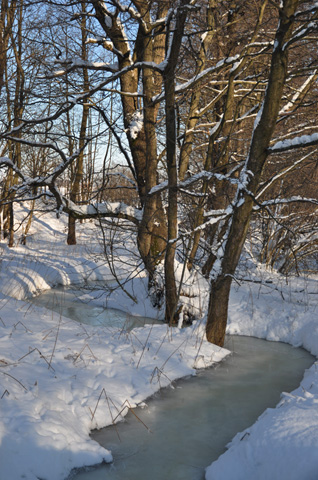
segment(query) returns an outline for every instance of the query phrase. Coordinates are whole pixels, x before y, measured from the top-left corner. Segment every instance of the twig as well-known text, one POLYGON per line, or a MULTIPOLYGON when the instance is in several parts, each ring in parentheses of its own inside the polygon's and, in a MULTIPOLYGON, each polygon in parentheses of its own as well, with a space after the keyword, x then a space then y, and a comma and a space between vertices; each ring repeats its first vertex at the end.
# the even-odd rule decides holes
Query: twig
POLYGON ((169 360, 182 346, 187 340, 186 338, 174 351, 170 354, 161 367, 160 370, 163 370, 164 367, 169 360))
POLYGON ((75 364, 78 359, 85 349, 88 348, 92 355, 95 360, 98 360, 96 356, 93 353, 91 349, 88 344, 85 344, 85 345, 79 353, 78 353, 73 362, 75 364))
POLYGON ((6 388, 1 397, 1 400, 5 395, 9 396, 10 394, 8 390, 6 388))
POLYGON ((136 417, 139 422, 141 422, 144 427, 151 433, 152 433, 152 432, 148 426, 139 418, 133 409, 129 404, 128 400, 125 401, 127 402, 129 406, 127 407, 132 414, 136 417))
MULTIPOLYGON (((119 439, 119 441, 121 441, 118 430, 117 429, 115 423, 116 418, 118 418, 118 414, 114 419, 112 414, 110 405, 109 404, 109 399, 105 390, 105 388, 103 388, 100 394, 98 399, 93 413, 91 411, 92 415, 91 421, 93 421, 98 406, 103 393, 104 393, 107 403, 110 414, 112 421, 112 423, 114 427, 116 432, 119 439)), ((118 409, 114 404, 110 398, 111 402, 118 412, 118 409)))
POLYGON ((92 416, 91 420, 93 420, 95 416, 99 403, 103 394, 105 395, 105 397, 111 417, 112 421, 112 425, 113 425, 120 441, 121 441, 118 430, 117 431, 116 425, 116 421, 118 418, 126 408, 130 411, 145 428, 151 433, 152 433, 148 426, 142 421, 134 411, 130 404, 128 400, 126 399, 122 406, 121 410, 119 410, 110 397, 109 398, 106 392, 104 387, 100 394, 93 413, 90 408, 90 410, 92 414, 92 416), (119 413, 114 417, 113 417, 111 409, 110 402, 117 411, 119 413))
POLYGON ((46 358, 41 352, 38 348, 34 348, 31 350, 26 354, 20 358, 19 357, 18 362, 25 358, 27 356, 31 354, 35 351, 37 351, 39 354, 41 359, 42 357, 48 365, 49 370, 51 368, 55 373, 55 370, 51 365, 46 358))
POLYGON ((25 331, 32 333, 31 330, 28 329, 23 323, 24 322, 18 321, 15 325, 14 323, 13 329, 10 335, 12 335, 14 329, 15 331, 17 327, 20 323, 25 329, 25 331))
POLYGON ((136 367, 138 369, 139 366, 143 355, 145 351, 148 341, 152 331, 153 327, 154 324, 152 324, 150 329, 149 330, 149 331, 145 344, 144 343, 143 349, 136 367))
POLYGON ((200 344, 198 348, 194 362, 194 366, 195 365, 197 360, 199 356, 199 353, 201 349, 203 343, 204 337, 205 336, 201 335, 201 339, 200 344))
POLYGON ((26 387, 17 379, 10 374, 2 371, 0 371, 0 373, 4 374, 4 375, 8 376, 14 380, 26 391, 28 391, 26 387))
POLYGON ((98 399, 93 413, 92 412, 92 416, 91 420, 93 420, 95 416, 96 411, 98 407, 98 405, 102 396, 103 392, 105 395, 106 396, 107 396, 106 393, 105 389, 103 388, 100 394, 98 399))
POLYGON ((116 420, 126 408, 130 411, 145 428, 151 433, 153 433, 147 425, 140 419, 131 406, 127 398, 123 404, 122 408, 114 420, 116 420))
POLYGON ((163 338, 155 354, 155 356, 157 355, 163 344, 165 339, 167 336, 169 332, 168 328, 166 332, 166 333, 163 338))
POLYGON ((51 365, 55 351, 57 343, 59 332, 60 327, 62 319, 62 315, 61 317, 60 315, 57 330, 57 331, 53 348, 51 356, 49 363, 49 367, 50 369, 51 365))
POLYGON ((160 388, 161 388, 160 377, 161 375, 165 376, 168 380, 170 384, 172 383, 171 379, 160 369, 157 367, 156 366, 152 373, 151 380, 150 378, 150 382, 151 384, 153 380, 156 372, 157 372, 157 377, 160 388))
POLYGON ((132 332, 128 332, 130 333, 130 337, 134 336, 142 347, 143 345, 143 344, 139 339, 135 333, 134 331, 130 331, 132 332))

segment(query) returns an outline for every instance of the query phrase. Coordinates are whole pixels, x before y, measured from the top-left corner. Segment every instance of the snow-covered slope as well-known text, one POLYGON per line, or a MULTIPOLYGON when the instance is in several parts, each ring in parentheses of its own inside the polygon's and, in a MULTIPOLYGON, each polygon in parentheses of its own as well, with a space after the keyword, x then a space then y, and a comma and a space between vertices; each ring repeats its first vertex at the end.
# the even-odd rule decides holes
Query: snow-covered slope
MULTIPOLYGON (((229 449, 207 469, 206 480, 317 480, 318 473, 318 361, 306 372, 300 387, 291 393, 283 393, 280 403, 275 409, 267 409, 254 425, 242 432, 238 433, 229 445, 229 449)), ((228 333, 254 336, 270 340, 286 342, 294 346, 302 346, 316 356, 318 355, 318 317, 317 311, 318 287, 317 278, 296 278, 288 282, 277 275, 272 283, 244 283, 241 287, 232 289, 228 333)), ((258 279, 262 278, 264 273, 260 269, 258 279)), ((265 279, 269 276, 265 271, 265 279)), ((275 277, 272 272, 271 277, 275 277)))
MULTIPOLYGON (((103 257, 98 255, 101 250, 98 231, 92 223, 78 224, 78 246, 66 246, 65 219, 57 220, 52 213, 35 219, 26 247, 17 244, 12 250, 1 244, 0 296, 0 480, 36 479, 65 480, 72 468, 111 460, 111 454, 89 438, 90 429, 112 423, 125 405, 135 406, 162 386, 179 377, 195 373, 194 367, 203 367, 220 360, 230 352, 205 342, 203 322, 198 322, 189 329, 169 331, 165 325, 148 326, 129 333, 122 330, 82 325, 29 303, 26 298, 58 284, 69 284, 92 280, 107 280, 111 278, 109 266, 103 257)), ((283 395, 279 408, 267 410, 254 426, 236 436, 227 452, 207 470, 207 480, 270 479, 318 479, 318 391, 317 364, 306 373, 302 386, 290 395, 283 395)), ((287 342, 296 346, 301 346, 318 356, 317 283, 315 278, 294 280, 288 284, 278 276, 270 284, 268 272, 260 270, 255 272, 255 282, 244 282, 234 287, 231 296, 228 332, 287 342)), ((137 261, 127 236, 118 255, 125 262, 117 266, 123 279, 128 273, 139 274, 134 283, 124 285, 138 300, 138 304, 118 289, 106 300, 110 305, 138 315, 157 316, 148 299, 143 272, 138 270, 137 261)), ((189 285, 189 289, 200 291, 201 296, 192 300, 202 312, 206 306, 208 295, 207 286, 203 281, 199 287, 189 285)))
MULTIPOLYGON (((11 250, 2 244, 0 280, 0 480, 37 479, 64 480, 73 468, 111 460, 111 454, 89 438, 90 429, 110 424, 128 411, 125 405, 133 407, 176 378, 195 373, 194 367, 203 367, 219 361, 230 352, 214 346, 204 340, 204 327, 198 323, 190 329, 174 329, 170 332, 164 324, 141 328, 129 333, 122 330, 84 325, 29 303, 27 297, 58 284, 68 284, 112 278, 107 263, 98 253, 102 250, 98 240, 98 229, 88 222, 78 226, 79 245, 70 247, 65 244, 65 224, 50 214, 35 220, 27 246, 18 245, 11 250)), ((134 314, 157 315, 157 311, 152 308, 146 294, 145 279, 141 271, 133 286, 133 295, 139 299, 138 305, 119 289, 108 299, 105 292, 105 302, 134 314)), ((125 261, 120 267, 122 277, 130 270, 136 275, 138 271, 131 258, 128 267, 125 261)), ((129 251, 122 249, 122 256, 129 255, 129 251)))

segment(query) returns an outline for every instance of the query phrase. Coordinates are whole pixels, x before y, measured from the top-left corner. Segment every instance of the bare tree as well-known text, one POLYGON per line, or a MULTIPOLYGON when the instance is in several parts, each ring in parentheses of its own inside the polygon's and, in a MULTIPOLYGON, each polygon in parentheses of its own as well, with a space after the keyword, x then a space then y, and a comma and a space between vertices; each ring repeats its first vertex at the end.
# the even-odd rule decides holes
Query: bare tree
MULTIPOLYGON (((84 146, 87 135, 87 128, 89 113, 89 102, 83 102, 83 108, 79 134, 79 148, 80 152, 76 160, 74 165, 72 165, 73 169, 73 173, 71 183, 70 200, 75 203, 78 199, 81 187, 81 183, 84 175, 84 146)), ((87 43, 86 6, 83 1, 81 4, 81 23, 80 27, 81 31, 81 60, 85 63, 87 60, 87 43)), ((68 223, 68 231, 67 242, 70 246, 76 244, 76 220, 72 214, 70 213, 68 223)), ((84 66, 83 71, 83 92, 89 92, 89 81, 88 70, 84 66)))
MULTIPOLYGON (((1 139, 41 152, 51 161, 45 170, 31 175, 24 164, 18 165, 3 151, 0 168, 8 168, 18 181, 7 193, 14 192, 15 198, 34 198, 41 187, 56 201, 58 212, 64 211, 73 219, 98 218, 114 218, 128 221, 136 228, 139 253, 148 273, 150 290, 156 283, 158 265, 164 261, 166 304, 166 321, 173 325, 177 320, 180 307, 175 276, 175 259, 182 237, 187 245, 183 252, 190 270, 196 262, 207 277, 212 274, 211 293, 207 332, 209 340, 222 344, 224 337, 229 293, 233 276, 244 244, 252 213, 257 210, 271 214, 270 207, 277 198, 275 186, 278 180, 293 173, 291 152, 316 144, 314 114, 314 94, 318 68, 315 50, 317 5, 287 0, 282 3, 257 0, 257 8, 250 13, 249 2, 203 0, 193 1, 138 1, 128 2, 85 0, 79 9, 66 1, 62 5, 42 0, 46 17, 55 18, 54 26, 44 22, 42 32, 51 53, 38 62, 42 70, 29 94, 33 102, 27 104, 16 125, 3 125, 1 139), (128 206, 124 200, 113 205, 102 191, 88 199, 85 204, 78 202, 85 151, 95 134, 87 135, 88 108, 98 116, 100 123, 94 142, 109 146, 112 141, 130 171, 129 176, 118 170, 116 178, 124 178, 123 185, 118 185, 102 163, 99 187, 125 192, 129 184, 139 195, 128 206), (71 171, 78 176, 71 193, 59 189, 60 180, 71 171), (74 45, 67 51, 60 38, 72 24, 74 32, 74 45), (310 119, 303 123, 303 109, 312 109, 310 119), (308 132, 307 140, 295 141, 298 132, 308 132), (276 164, 266 162, 269 154, 276 164), (70 122, 76 115, 80 121, 70 122)), ((122 162, 116 157, 110 159, 112 165, 122 162)), ((306 160, 299 160, 299 165, 307 165, 306 160)), ((104 158, 113 150, 107 148, 104 158)), ((154 301, 160 301, 160 291, 154 301)))
MULTIPOLYGON (((293 35, 296 15, 299 2, 295 0, 284 0, 282 5, 279 9, 279 22, 275 38, 265 96, 255 122, 248 155, 240 174, 236 195, 230 219, 224 239, 219 251, 219 262, 214 269, 210 297, 206 332, 208 340, 219 345, 223 345, 226 327, 228 306, 231 285, 246 237, 254 203, 255 195, 260 184, 265 163, 269 153, 269 147, 277 122, 281 102, 288 73, 288 49, 297 39, 297 33, 293 35)), ((309 145, 315 137, 305 142, 296 142, 297 146, 309 145)), ((275 151, 275 146, 271 151, 275 151)))

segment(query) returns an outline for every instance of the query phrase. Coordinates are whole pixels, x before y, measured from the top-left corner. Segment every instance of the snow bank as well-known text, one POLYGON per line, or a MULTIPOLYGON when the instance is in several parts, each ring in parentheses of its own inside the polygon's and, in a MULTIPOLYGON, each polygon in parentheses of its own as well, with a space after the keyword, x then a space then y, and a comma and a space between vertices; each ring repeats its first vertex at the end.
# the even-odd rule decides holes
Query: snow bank
MULTIPOLYGON (((27 297, 58 284, 69 284, 92 280, 106 280, 111 277, 108 264, 98 254, 101 250, 94 225, 89 223, 78 225, 79 245, 72 247, 65 246, 65 223, 49 215, 35 218, 27 244, 10 249, 1 244, 0 292, 0 444, 0 480, 34 480, 41 478, 48 480, 64 480, 73 468, 111 460, 111 454, 89 438, 90 429, 110 424, 127 413, 127 405, 134 407, 160 388, 175 379, 195 372, 194 368, 204 367, 220 360, 230 352, 205 342, 203 325, 197 323, 191 328, 169 330, 164 324, 128 331, 82 325, 42 308, 31 305, 26 301, 27 297)), ((301 386, 290 394, 283 394, 277 409, 267 409, 255 424, 235 437, 229 446, 229 450, 207 469, 206 480, 274 479, 281 480, 316 480, 318 469, 318 392, 317 363, 306 374, 301 386)), ((253 336, 303 346, 313 354, 318 356, 317 278, 299 279, 287 284, 278 276, 259 270, 254 277, 233 288, 230 303, 228 333, 253 336)), ((151 308, 141 271, 136 283, 124 286, 139 300, 137 304, 118 290, 107 300, 109 305, 138 315, 155 316, 155 311, 151 308)), ((134 247, 127 238, 119 245, 121 264, 120 276, 138 272, 137 260, 132 253, 134 247)), ((207 286, 202 280, 196 291, 201 297, 191 297, 192 307, 204 311, 208 297, 207 286)), ((185 276, 184 297, 194 295, 193 279, 185 276)), ((178 277, 183 276, 179 266, 178 277)))
MULTIPOLYGON (((244 480, 248 479, 267 480, 317 480, 318 473, 318 361, 306 372, 300 387, 291 393, 283 393, 281 401, 275 409, 267 409, 254 425, 244 431, 237 434, 228 446, 228 450, 206 470, 206 480, 244 480)), ((227 333, 255 336, 269 340, 282 341, 295 346, 302 346, 316 356, 318 355, 318 338, 317 303, 318 291, 316 278, 300 278, 286 284, 278 275, 273 284, 269 283, 258 284, 248 283, 232 291, 230 306, 230 320, 227 333)))
MULTIPOLYGON (((99 280, 111 278, 109 267, 98 254, 101 250, 93 223, 78 225, 79 246, 71 247, 65 246, 65 225, 49 215, 36 219, 26 246, 17 245, 13 250, 2 245, 0 280, 0 402, 1 408, 0 431, 0 480, 37 479, 64 480, 73 468, 111 461, 111 453, 89 438, 90 431, 110 424, 121 419, 128 412, 127 405, 134 407, 158 390, 177 378, 195 373, 195 368, 205 367, 223 359, 230 351, 208 344, 204 339, 204 328, 198 323, 190 329, 168 329, 166 325, 153 325, 127 332, 123 330, 83 325, 27 302, 27 297, 58 284, 79 283, 88 280, 99 280)), ((134 284, 134 294, 139 300, 138 306, 119 289, 107 300, 114 306, 138 314, 153 314, 142 276, 134 284)), ((133 258, 129 258, 129 268, 136 273, 133 258)), ((130 252, 122 248, 122 260, 130 252)), ((127 272, 121 267, 123 277, 127 272)))

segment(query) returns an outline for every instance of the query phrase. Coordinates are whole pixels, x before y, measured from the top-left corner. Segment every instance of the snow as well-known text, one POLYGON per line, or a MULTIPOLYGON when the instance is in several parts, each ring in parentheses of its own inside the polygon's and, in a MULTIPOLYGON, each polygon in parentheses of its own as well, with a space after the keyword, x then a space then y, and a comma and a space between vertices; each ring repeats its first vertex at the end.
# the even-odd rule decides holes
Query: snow
POLYGON ((158 185, 154 187, 149 191, 149 195, 153 195, 154 194, 162 191, 168 188, 168 181, 163 181, 158 185))
POLYGON ((295 106, 298 100, 300 99, 301 95, 305 93, 309 85, 316 79, 318 71, 316 69, 313 74, 309 76, 293 96, 291 100, 280 110, 279 115, 284 115, 285 113, 289 113, 295 106))
POLYGON ((302 38, 309 32, 317 27, 316 22, 309 22, 306 26, 306 28, 299 29, 288 43, 296 41, 298 39, 302 38))
POLYGON ((120 214, 131 217, 137 221, 140 221, 142 217, 142 212, 140 209, 127 205, 122 202, 110 202, 98 203, 86 205, 78 205, 68 200, 68 207, 72 208, 73 211, 79 215, 84 216, 110 216, 113 214, 120 214))
POLYGON ((129 128, 130 135, 132 139, 136 139, 140 131, 142 130, 143 126, 143 113, 139 111, 137 111, 133 114, 132 118, 129 128))
MULTIPOLYGON (((63 216, 59 220, 52 214, 36 215, 26 246, 17 245, 11 249, 1 243, 0 296, 0 401, 2 415, 0 419, 0 480, 38 480, 65 480, 73 468, 111 460, 111 453, 89 438, 90 429, 110 424, 127 402, 133 407, 141 403, 150 395, 176 378, 195 374, 195 368, 202 368, 222 360, 229 352, 206 342, 203 321, 196 321, 192 327, 168 329, 166 325, 154 325, 128 331, 80 324, 40 307, 30 304, 27 298, 53 286, 112 279, 106 259, 99 255, 103 248, 100 244, 98 231, 93 222, 78 223, 78 246, 67 246, 65 241, 67 217, 63 216)), ((301 387, 290 394, 284 394, 278 408, 267 410, 254 425, 234 438, 228 451, 207 469, 207 479, 284 479, 315 478, 318 466, 317 448, 318 442, 318 373, 316 364, 306 373, 301 387)), ((316 318, 317 278, 297 279, 288 284, 280 277, 259 268, 249 282, 237 280, 231 294, 228 333, 250 335, 304 347, 314 355, 318 355, 318 324, 316 318)), ((99 301, 136 315, 158 316, 147 295, 145 274, 138 268, 138 259, 132 255, 133 245, 128 234, 117 247, 120 279, 132 273, 136 278, 125 286, 138 300, 138 304, 118 289, 108 298, 100 296, 99 301)), ((208 298, 208 284, 195 273, 185 273, 183 293, 201 313, 206 310, 208 298)), ((184 272, 180 264, 175 275, 181 277, 184 272)))
POLYGON ((225 66, 230 65, 234 63, 239 59, 240 55, 238 54, 233 57, 227 57, 221 60, 214 66, 208 68, 203 71, 190 80, 176 86, 176 93, 180 93, 189 88, 191 88, 194 83, 196 83, 211 73, 215 72, 219 70, 225 66))
MULTIPOLYGON (((266 410, 254 425, 237 434, 228 446, 228 450, 206 470, 206 480, 244 480, 254 478, 261 480, 274 479, 294 480, 302 478, 308 480, 317 478, 318 464, 317 450, 318 438, 318 363, 317 362, 306 372, 300 387, 290 394, 283 393, 281 401, 276 408, 266 410)), ((282 341, 295 346, 302 346, 316 356, 318 352, 318 326, 316 309, 317 303, 317 278, 307 280, 303 279, 278 286, 270 283, 257 284, 249 283, 249 287, 242 291, 242 287, 233 288, 231 296, 228 333, 249 335, 274 341, 282 341)), ((279 281, 278 275, 275 280, 279 281)))
MULTIPOLYGON (((111 454, 91 439, 89 433, 91 429, 111 424, 126 401, 133 407, 176 378, 195 373, 194 368, 207 366, 224 358, 229 352, 204 341, 204 327, 199 322, 191 329, 174 329, 170 332, 165 324, 136 329, 129 334, 123 330, 82 325, 29 303, 27 297, 58 284, 66 285, 91 280, 111 279, 107 263, 96 255, 102 247, 97 240, 97 229, 90 223, 79 224, 79 245, 72 247, 65 246, 65 216, 58 220, 52 214, 36 218, 26 247, 18 246, 11 249, 2 244, 0 280, 0 398, 2 415, 0 421, 0 479, 28 479, 64 480, 73 468, 111 460, 111 454)), ((134 284, 134 293, 140 299, 137 305, 120 290, 115 291, 108 303, 131 313, 157 315, 145 293, 145 276, 141 273, 134 284)), ((130 258, 131 269, 136 273, 138 268, 130 258)), ((122 269, 120 276, 126 276, 127 272, 122 269)))
POLYGON ((284 151, 294 148, 304 147, 307 146, 316 145, 318 142, 318 133, 314 133, 310 135, 304 135, 297 137, 296 137, 289 139, 281 140, 277 142, 271 147, 268 149, 270 153, 272 153, 284 151))
POLYGON ((107 27, 108 28, 112 28, 112 23, 113 25, 112 18, 110 16, 106 15, 105 14, 104 21, 105 19, 105 23, 107 27))

